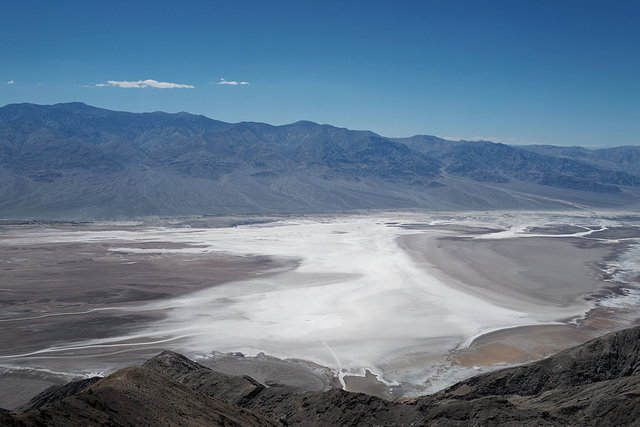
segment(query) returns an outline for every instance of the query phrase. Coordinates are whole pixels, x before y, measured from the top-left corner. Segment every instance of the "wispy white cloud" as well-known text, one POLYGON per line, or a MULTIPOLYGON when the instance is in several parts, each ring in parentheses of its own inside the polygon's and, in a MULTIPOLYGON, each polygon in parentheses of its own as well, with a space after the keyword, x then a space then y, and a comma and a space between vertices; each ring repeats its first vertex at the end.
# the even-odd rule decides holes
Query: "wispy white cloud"
POLYGON ((15 83, 15 81, 13 80, 11 80, 6 82, 8 83, 6 84, 11 85, 15 83))
POLYGON ((118 81, 110 80, 105 83, 99 83, 94 86, 101 87, 110 87, 133 88, 144 88, 149 87, 165 89, 184 88, 190 89, 195 87, 187 84, 183 84, 164 82, 160 82, 150 79, 145 80, 131 81, 118 81))
POLYGON ((439 135, 435 135, 436 137, 444 139, 450 141, 457 141, 462 140, 465 138, 457 137, 445 136, 439 135))
POLYGON ((240 82, 234 81, 227 81, 223 78, 221 78, 219 82, 212 82, 209 84, 226 85, 235 85, 233 86, 240 85, 248 85, 251 83, 244 81, 240 82))

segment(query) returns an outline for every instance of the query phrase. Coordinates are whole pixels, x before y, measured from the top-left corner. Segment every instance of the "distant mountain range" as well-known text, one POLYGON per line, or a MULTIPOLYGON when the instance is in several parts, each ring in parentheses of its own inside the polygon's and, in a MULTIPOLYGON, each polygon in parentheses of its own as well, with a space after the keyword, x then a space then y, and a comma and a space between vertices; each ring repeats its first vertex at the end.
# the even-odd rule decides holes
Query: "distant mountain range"
POLYGON ((170 216, 242 213, 287 213, 340 212, 364 209, 557 209, 579 207, 637 208, 640 204, 640 146, 590 150, 579 147, 513 146, 485 141, 450 141, 432 136, 387 138, 368 131, 356 131, 304 121, 282 126, 248 122, 232 124, 186 113, 132 113, 111 111, 77 103, 51 105, 13 104, 0 108, 0 218, 80 219, 121 219, 142 216, 170 216))
POLYGON ((16 411, 21 415, 0 410, 0 426, 125 426, 158 425, 223 426, 520 426, 638 426, 640 417, 640 326, 607 335, 532 364, 504 369, 471 378, 433 395, 389 401, 373 396, 334 389, 324 392, 315 392, 281 384, 262 384, 248 376, 232 376, 213 371, 176 353, 164 352, 149 360, 144 365, 124 368, 103 379, 95 378, 49 388, 16 411))

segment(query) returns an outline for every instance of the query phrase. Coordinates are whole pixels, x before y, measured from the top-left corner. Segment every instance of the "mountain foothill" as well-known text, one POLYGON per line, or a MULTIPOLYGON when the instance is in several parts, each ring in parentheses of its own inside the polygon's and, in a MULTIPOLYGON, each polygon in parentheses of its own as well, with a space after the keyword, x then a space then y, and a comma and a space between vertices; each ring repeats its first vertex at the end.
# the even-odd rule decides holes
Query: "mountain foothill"
POLYGON ((486 141, 453 141, 422 135, 405 138, 388 138, 369 131, 357 131, 305 121, 279 126, 251 122, 227 123, 188 113, 135 113, 112 111, 77 103, 49 105, 13 104, 0 107, 0 216, 54 219, 114 219, 157 215, 170 216, 240 213, 253 214, 269 213, 342 212, 366 209, 559 209, 577 207, 637 207, 640 190, 640 148, 632 146, 592 150, 579 147, 513 146, 486 141))

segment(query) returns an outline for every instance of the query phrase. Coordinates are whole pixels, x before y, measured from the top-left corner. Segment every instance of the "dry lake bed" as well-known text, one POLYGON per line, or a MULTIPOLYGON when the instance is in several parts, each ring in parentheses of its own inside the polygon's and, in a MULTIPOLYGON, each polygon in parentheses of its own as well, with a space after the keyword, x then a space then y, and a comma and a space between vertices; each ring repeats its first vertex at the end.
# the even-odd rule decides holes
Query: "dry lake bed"
POLYGON ((391 398, 431 393, 477 373, 541 358, 614 330, 637 324, 640 317, 640 217, 634 213, 577 211, 545 213, 507 212, 439 213, 382 212, 339 216, 205 218, 114 223, 43 223, 0 221, 0 407, 12 409, 48 386, 79 377, 108 373, 127 365, 141 362, 165 349, 177 351, 215 369, 228 373, 252 375, 261 381, 292 384, 316 391, 338 386, 391 398))

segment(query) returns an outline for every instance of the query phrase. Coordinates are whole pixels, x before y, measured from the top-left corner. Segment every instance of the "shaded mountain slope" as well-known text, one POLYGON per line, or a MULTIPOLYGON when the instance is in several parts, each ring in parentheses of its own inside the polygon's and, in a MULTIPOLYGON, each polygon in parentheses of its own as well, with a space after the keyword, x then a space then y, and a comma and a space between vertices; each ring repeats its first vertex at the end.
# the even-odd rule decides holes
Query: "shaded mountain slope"
POLYGON ((590 151, 580 147, 552 147, 545 149, 530 147, 517 147, 485 141, 461 141, 453 142, 424 137, 413 137, 404 141, 411 147, 428 155, 436 157, 447 165, 444 171, 459 176, 464 176, 479 181, 502 183, 514 179, 551 186, 599 192, 620 192, 619 186, 640 186, 639 164, 640 156, 633 153, 622 154, 637 147, 623 147, 594 151, 590 151), (607 161, 602 159, 615 159, 617 154, 627 160, 623 168, 621 160, 615 161, 607 161))
POLYGON ((189 425, 283 425, 310 426, 344 425, 445 426, 456 425, 559 426, 640 425, 640 326, 610 334, 538 362, 481 375, 464 381, 434 395, 400 401, 388 401, 372 396, 335 389, 325 392, 311 392, 287 386, 265 386, 248 377, 231 376, 215 372, 173 352, 164 352, 146 362, 142 367, 125 368, 78 393, 19 415, 0 413, 1 425, 176 425, 180 422, 189 425))
POLYGON ((550 209, 578 206, 634 207, 640 203, 640 157, 633 147, 603 150, 594 155, 588 150, 513 147, 484 141, 448 141, 430 136, 390 139, 368 131, 356 131, 308 122, 299 122, 282 126, 245 122, 232 124, 186 113, 131 113, 106 110, 79 103, 50 105, 14 104, 0 108, 0 216, 54 219, 112 219, 154 215, 188 215, 244 213, 332 212, 362 209, 550 209))
POLYGON ((607 169, 623 171, 636 175, 638 174, 638 165, 640 161, 640 146, 623 146, 593 150, 589 150, 582 147, 560 147, 548 145, 531 145, 527 146, 522 146, 521 148, 545 155, 564 158, 579 160, 591 163, 607 169))

